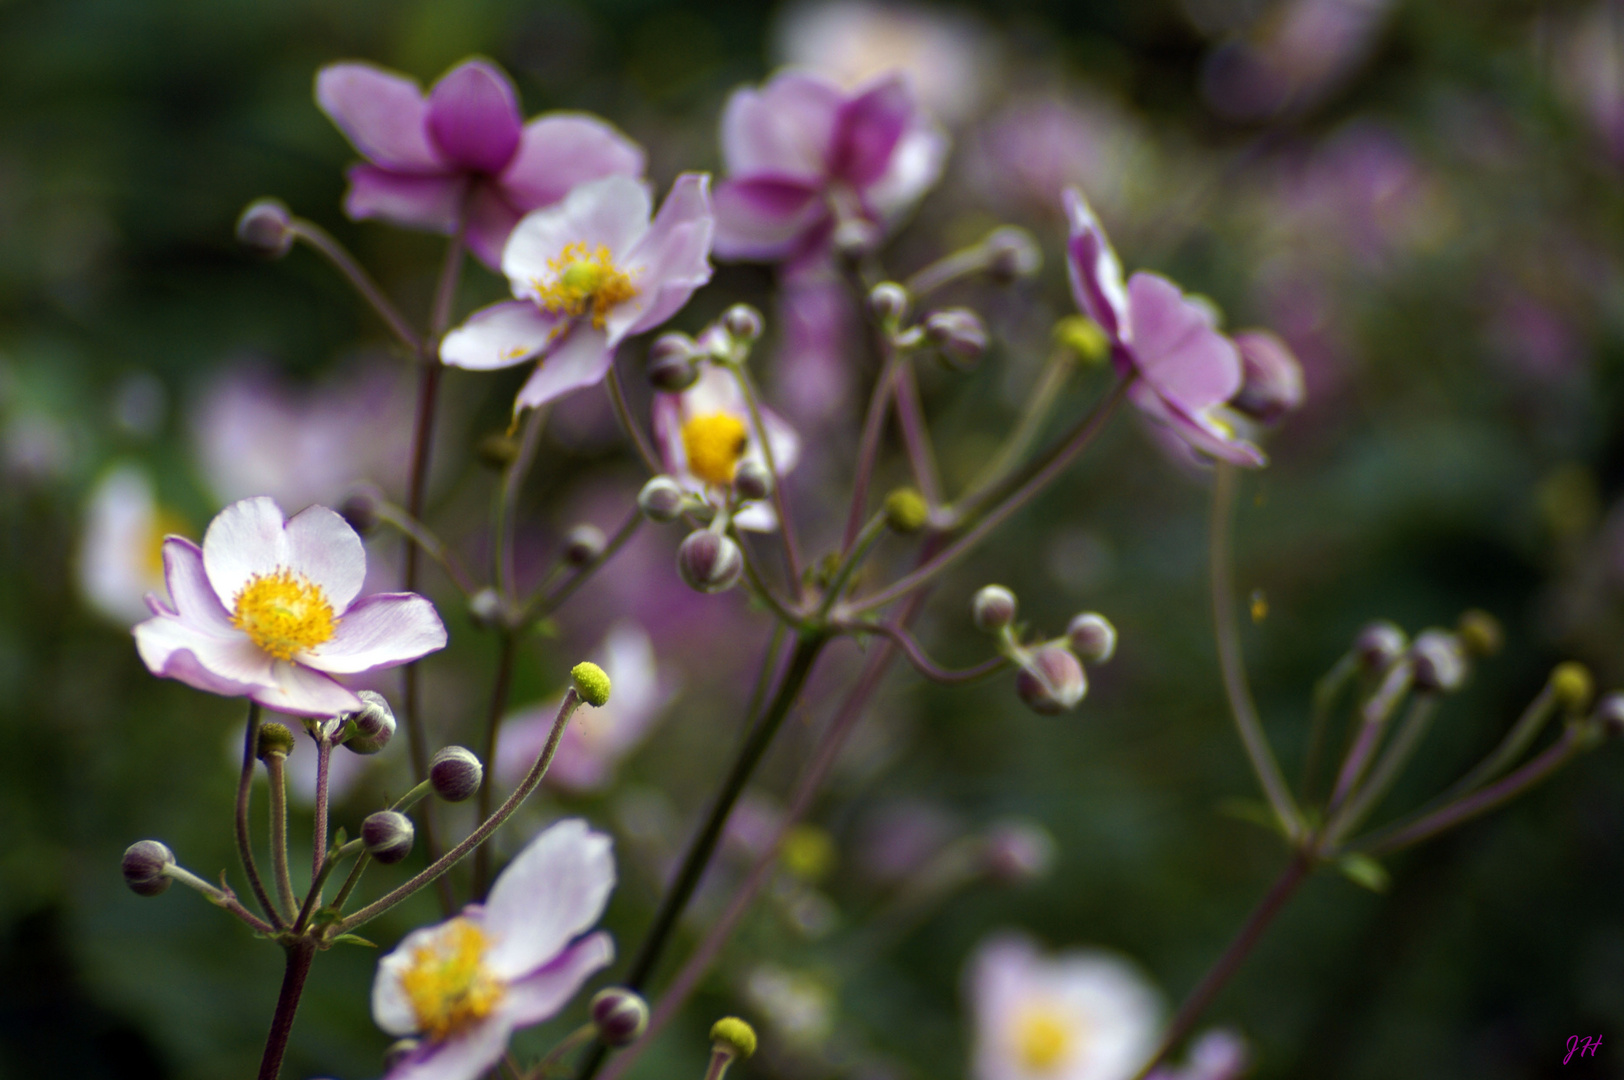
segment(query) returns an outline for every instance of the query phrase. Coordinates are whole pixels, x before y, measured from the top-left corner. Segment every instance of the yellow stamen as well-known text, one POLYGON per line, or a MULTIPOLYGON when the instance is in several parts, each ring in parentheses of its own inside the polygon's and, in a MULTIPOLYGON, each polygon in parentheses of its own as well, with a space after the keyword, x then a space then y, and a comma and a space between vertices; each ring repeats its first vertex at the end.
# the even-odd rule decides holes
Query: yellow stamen
POLYGON ((1076 1034, 1063 1016, 1052 1007, 1040 1006, 1024 1010, 1017 1020, 1015 1027, 1015 1053, 1022 1066, 1028 1071, 1043 1072, 1053 1069, 1071 1054, 1076 1034))
POLYGON ((594 328, 603 329, 608 312, 616 305, 638 295, 631 275, 615 265, 607 246, 600 245, 590 251, 585 243, 568 243, 557 258, 546 260, 552 276, 551 282, 538 279, 533 282, 541 304, 551 312, 577 316, 590 312, 594 328))
POLYGON ((270 574, 253 576, 234 597, 233 625, 247 633, 255 644, 278 659, 290 661, 297 653, 316 647, 332 638, 338 621, 334 616, 332 607, 320 586, 286 568, 280 568, 270 574))
POLYGON ((730 484, 737 466, 749 443, 748 430, 743 420, 728 413, 719 412, 694 416, 684 423, 681 434, 690 472, 708 484, 723 486, 730 484))
POLYGON ((420 1032, 436 1040, 441 1040, 490 1014, 505 994, 506 984, 484 967, 484 956, 488 942, 480 927, 460 916, 448 922, 431 942, 414 949, 410 966, 400 975, 400 984, 413 1009, 420 1032))

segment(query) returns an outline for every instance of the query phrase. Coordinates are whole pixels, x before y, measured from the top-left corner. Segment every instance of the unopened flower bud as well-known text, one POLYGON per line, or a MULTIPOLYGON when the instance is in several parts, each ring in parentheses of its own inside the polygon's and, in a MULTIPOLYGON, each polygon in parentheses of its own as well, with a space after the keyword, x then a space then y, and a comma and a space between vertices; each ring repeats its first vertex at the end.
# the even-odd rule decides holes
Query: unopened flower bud
POLYGON ((490 628, 500 625, 503 613, 503 602, 499 593, 492 587, 487 586, 479 589, 468 599, 468 609, 470 617, 476 625, 486 628, 490 628))
POLYGON ((757 1045, 757 1036, 752 1026, 742 1019, 735 1017, 726 1017, 715 1022, 710 1032, 712 1043, 716 1048, 729 1050, 740 1060, 753 1056, 757 1045))
POLYGON ((293 750, 295 742, 294 735, 288 727, 280 723, 265 723, 259 728, 256 756, 259 760, 264 761, 273 754, 285 759, 293 750))
POLYGON ((758 310, 747 304, 735 304, 728 308, 721 320, 722 326, 731 337, 744 342, 753 342, 760 337, 763 331, 763 318, 758 310))
POLYGON ((1579 713, 1589 705, 1594 692, 1594 681, 1588 668, 1584 664, 1568 661, 1555 666, 1549 679, 1549 686, 1558 703, 1569 713, 1579 713))
POLYGON ((574 666, 571 671, 572 681, 578 695, 585 703, 594 707, 602 707, 609 700, 611 689, 611 682, 609 677, 600 666, 594 663, 583 661, 574 666))
POLYGON ((281 258, 291 249, 295 236, 291 226, 291 216, 287 207, 277 199, 265 198, 250 203, 239 217, 236 228, 237 240, 255 253, 273 259, 281 258))
POLYGON ((442 799, 448 802, 460 802, 469 798, 479 790, 483 779, 483 768, 477 756, 464 747, 453 745, 442 748, 431 759, 429 767, 429 780, 434 791, 442 799))
POLYGON ((589 524, 581 524, 572 528, 565 537, 563 559, 569 566, 580 567, 588 565, 602 555, 607 543, 604 533, 596 526, 589 524))
POLYGON ((687 335, 676 333, 667 333, 656 339, 649 351, 646 372, 649 381, 656 389, 667 392, 679 392, 692 386, 700 376, 695 357, 695 343, 687 335))
POLYGON ((1102 327, 1095 321, 1083 315, 1072 315, 1060 319, 1054 326, 1053 337, 1056 344, 1070 352, 1078 361, 1089 366, 1095 366, 1105 361, 1110 355, 1110 342, 1102 327))
POLYGON ((1087 684, 1082 665, 1070 649, 1062 645, 1050 643, 1039 647, 1016 675, 1016 690, 1022 701, 1035 711, 1044 715, 1056 715, 1074 708, 1086 694, 1087 684))
POLYGON ((1499 652, 1504 642, 1504 633, 1499 620, 1489 613, 1480 609, 1471 609, 1462 614, 1457 623, 1457 632, 1464 647, 1468 652, 1480 656, 1491 656, 1499 652))
POLYGON ((765 500, 771 495, 773 488, 772 474, 764 462, 750 459, 739 462, 735 470, 732 482, 733 490, 742 501, 765 500))
POLYGON ((1008 283, 1034 275, 1042 266, 1042 254, 1037 242, 1027 230, 1014 226, 1002 226, 993 230, 983 242, 987 260, 987 273, 999 282, 1008 283))
POLYGON ((974 623, 978 629, 990 633, 995 633, 1014 623, 1017 607, 1016 597, 1008 588, 998 585, 986 585, 976 593, 972 603, 972 614, 974 623))
POLYGON ((700 530, 689 535, 680 545, 677 558, 679 572, 685 583, 695 590, 706 593, 717 593, 727 590, 737 583, 744 570, 743 555, 736 543, 727 537, 708 530, 700 530))
POLYGON ((638 508, 649 520, 658 523, 666 523, 680 518, 685 498, 685 491, 673 478, 663 475, 656 475, 645 483, 638 496, 638 508))
POLYGON ((356 533, 365 537, 375 530, 379 522, 378 513, 379 494, 375 491, 363 489, 350 493, 339 505, 338 512, 356 533))
POLYGON ((1296 357, 1280 338, 1266 331, 1242 331, 1231 336, 1240 355, 1243 371, 1243 386, 1228 404, 1238 412, 1262 423, 1271 424, 1302 405, 1306 397, 1302 369, 1296 357))
POLYGON ((1080 613, 1072 619, 1066 631, 1072 648, 1080 659, 1089 663, 1103 663, 1112 659, 1117 641, 1117 633, 1113 624, 1103 615, 1093 612, 1080 613))
POLYGON ((517 458, 520 448, 518 440, 505 432, 493 432, 480 439, 475 447, 475 453, 480 462, 491 469, 498 471, 506 470, 517 458))
POLYGON ((1356 637, 1353 647, 1361 663, 1367 670, 1378 671, 1385 669, 1402 654, 1407 644, 1407 637, 1399 627, 1389 621, 1379 620, 1367 624, 1356 637))
POLYGON ((988 334, 984 323, 978 314, 968 308, 956 307, 933 312, 925 318, 923 325, 927 336, 938 348, 942 356, 951 366, 962 369, 970 367, 983 356, 988 346, 988 334))
POLYGON ((367 816, 362 823, 361 836, 365 849, 377 862, 387 865, 402 861, 412 850, 415 834, 413 823, 403 814, 393 810, 382 810, 367 816))
POLYGON ((898 324, 907 316, 910 305, 910 299, 907 290, 900 284, 887 281, 875 286, 869 294, 869 302, 871 313, 883 324, 898 324))
POLYGON ((873 224, 860 218, 848 218, 837 226, 831 238, 834 249, 847 258, 858 258, 873 250, 880 238, 880 232, 873 224))
POLYGON ((636 1041, 646 1030, 649 1018, 649 1009, 645 1000, 637 993, 624 987, 606 987, 595 994, 590 1002, 589 1014, 600 1041, 610 1047, 625 1047, 636 1041))
POLYGON ((1026 819, 1012 819, 994 825, 985 833, 983 852, 987 873, 995 880, 1008 884, 1016 884, 1045 876, 1052 865, 1056 846, 1052 834, 1040 824, 1026 819))
POLYGON ((174 855, 167 846, 155 840, 142 840, 130 846, 122 856, 121 869, 125 880, 130 889, 139 895, 147 897, 157 896, 170 888, 171 880, 164 871, 175 863, 174 855))
POLYGON ((1464 681, 1467 673, 1467 659, 1459 638, 1454 634, 1440 630, 1427 630, 1418 635, 1410 647, 1409 653, 1413 666, 1414 685, 1422 691, 1446 692, 1458 689, 1464 681))
POLYGON ((1592 722, 1599 725, 1602 731, 1610 737, 1624 736, 1624 692, 1614 691, 1602 696, 1597 702, 1592 715, 1592 722))
POLYGON ((928 505, 920 492, 911 487, 896 488, 888 494, 883 505, 887 527, 900 534, 909 534, 917 531, 929 521, 930 513, 928 505))
POLYGON ((352 726, 352 734, 343 742, 344 747, 357 754, 368 755, 381 751, 391 740, 397 728, 397 722, 388 702, 381 693, 369 690, 361 690, 356 693, 363 703, 363 708, 345 716, 352 726))

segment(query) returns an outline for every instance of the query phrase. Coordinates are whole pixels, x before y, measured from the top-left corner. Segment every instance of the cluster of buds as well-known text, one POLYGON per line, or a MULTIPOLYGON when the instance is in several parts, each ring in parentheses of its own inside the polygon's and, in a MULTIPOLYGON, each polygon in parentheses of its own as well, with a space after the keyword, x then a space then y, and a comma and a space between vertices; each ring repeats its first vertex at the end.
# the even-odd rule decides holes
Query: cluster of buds
POLYGON ((933 348, 946 366, 961 370, 970 368, 985 354, 989 343, 989 336, 985 323, 977 313, 967 307, 947 307, 926 312, 916 321, 910 321, 914 298, 904 286, 895 282, 882 282, 870 291, 868 301, 871 314, 879 327, 898 349, 933 348))
POLYGON ((1087 693, 1087 680, 1083 662, 1102 664, 1114 656, 1117 634, 1112 622, 1097 612, 1080 613, 1072 619, 1064 636, 1031 644, 1021 642, 1021 628, 1016 624, 1017 600, 1012 591, 1000 585, 987 585, 977 592, 972 603, 972 617, 978 629, 998 637, 1000 650, 1018 669, 1015 688, 1022 701, 1039 714, 1054 715, 1073 709, 1087 693))

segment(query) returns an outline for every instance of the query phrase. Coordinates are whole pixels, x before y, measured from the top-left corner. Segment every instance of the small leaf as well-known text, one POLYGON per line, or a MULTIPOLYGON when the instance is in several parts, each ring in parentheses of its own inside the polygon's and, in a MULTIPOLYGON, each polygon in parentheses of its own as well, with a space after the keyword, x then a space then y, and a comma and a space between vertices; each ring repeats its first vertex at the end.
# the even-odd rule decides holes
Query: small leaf
POLYGON ((1337 862, 1338 868, 1342 874, 1355 884, 1379 894, 1385 893, 1390 885, 1390 876, 1383 866, 1371 857, 1356 852, 1345 856, 1337 862))
POLYGON ((1277 835, 1284 835, 1269 805, 1256 800, 1237 798, 1230 798, 1221 801, 1217 807, 1219 813, 1232 818, 1258 826, 1277 835))
POLYGON ((352 944, 371 948, 378 948, 376 944, 356 934, 346 933, 337 936, 330 940, 334 943, 352 944))

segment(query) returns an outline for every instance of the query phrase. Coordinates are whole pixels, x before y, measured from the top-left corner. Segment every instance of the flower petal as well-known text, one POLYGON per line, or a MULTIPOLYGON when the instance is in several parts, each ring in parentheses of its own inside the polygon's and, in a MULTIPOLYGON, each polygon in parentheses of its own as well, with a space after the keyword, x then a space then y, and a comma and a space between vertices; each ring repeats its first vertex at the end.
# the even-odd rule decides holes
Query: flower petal
POLYGON ((493 181, 481 181, 476 183, 469 205, 465 239, 468 250, 482 263, 494 272, 500 272, 502 252, 522 214, 502 193, 493 181))
POLYGON ((301 661, 314 669, 333 674, 354 674, 409 662, 446 646, 447 633, 432 603, 415 593, 380 593, 364 597, 343 613, 333 637, 301 657, 301 661))
POLYGON ((432 87, 427 103, 427 129, 430 137, 446 159, 462 168, 490 174, 499 173, 510 163, 519 145, 522 121, 516 91, 506 74, 485 60, 470 60, 449 71, 432 87))
POLYGON ((133 630, 139 655, 154 675, 178 679, 199 689, 231 696, 242 695, 270 680, 270 658, 243 634, 232 629, 230 636, 220 635, 175 616, 158 616, 138 624, 133 630))
POLYGON ((561 318, 540 310, 532 302, 520 300, 500 302, 475 312, 463 325, 449 332, 441 342, 440 359, 447 365, 472 370, 495 370, 520 364, 545 348, 562 326, 561 318))
POLYGON ((743 178, 761 172, 797 178, 816 185, 822 184, 828 151, 845 94, 832 82, 808 73, 791 71, 778 75, 760 89, 741 88, 730 97, 722 118, 721 137, 724 159, 730 175, 743 178))
POLYGON ((1127 341, 1129 336, 1128 296, 1123 284, 1121 265, 1091 207, 1076 188, 1067 188, 1062 196, 1070 225, 1070 237, 1068 245, 1068 269, 1075 300, 1080 310, 1099 324, 1113 341, 1127 341))
POLYGON ((590 249, 603 245, 618 262, 648 228, 652 206, 647 184, 626 176, 612 176, 578 185, 560 203, 528 213, 515 228, 502 255, 502 271, 509 279, 515 297, 536 298, 536 281, 549 279, 552 273, 548 260, 557 260, 567 244, 584 244, 590 249))
POLYGON ((639 177, 645 169, 645 154, 637 144, 603 120, 585 114, 553 113, 532 120, 524 126, 516 155, 497 181, 507 199, 520 209, 527 211, 556 203, 581 183, 613 175, 639 177))
POLYGON ((252 577, 274 571, 277 567, 286 565, 285 517, 274 500, 264 495, 235 502, 223 509, 208 526, 202 543, 202 559, 209 583, 227 612, 235 609, 236 596, 252 577))
POLYGON ((681 435, 681 429, 683 424, 682 395, 677 393, 656 393, 651 404, 651 425, 654 443, 659 451, 665 473, 679 478, 688 472, 685 448, 681 435))
POLYGON ((726 180, 718 185, 715 195, 715 254, 720 258, 732 260, 775 261, 793 253, 804 235, 819 226, 829 214, 828 208, 820 196, 821 189, 799 180, 780 176, 756 176, 726 180))
POLYGON ((586 979, 612 962, 614 957, 613 941, 607 932, 599 931, 582 938, 541 969, 510 984, 502 1007, 517 1029, 537 1023, 556 1014, 574 995, 586 979))
POLYGON ((914 125, 902 135, 892 153, 887 171, 870 185, 864 193, 865 200, 873 212, 890 221, 911 207, 939 179, 949 148, 948 137, 939 126, 921 114, 916 116, 914 125))
POLYGON ((300 664, 277 660, 272 665, 273 686, 254 688, 250 696, 262 705, 273 710, 299 716, 330 717, 342 712, 358 710, 364 706, 356 694, 339 684, 329 676, 300 664))
POLYGON ((454 174, 438 175, 421 175, 396 172, 373 165, 357 164, 346 171, 350 185, 345 195, 343 206, 345 213, 353 220, 381 219, 403 227, 449 235, 455 231, 456 220, 466 183, 465 179, 454 174))
POLYGON ((901 74, 893 74, 842 105, 836 118, 829 152, 827 168, 830 175, 840 177, 855 187, 865 187, 886 173, 897 144, 913 119, 916 109, 913 98, 901 74))
POLYGON ((1128 288, 1131 335, 1130 356, 1141 377, 1176 408, 1192 415, 1226 402, 1238 392, 1243 382, 1240 357, 1233 343, 1215 328, 1212 310, 1183 294, 1176 284, 1154 273, 1138 272, 1130 279, 1128 288))
POLYGON ((336 614, 343 615, 359 593, 366 575, 366 557, 363 543, 355 531, 341 515, 324 506, 312 505, 290 519, 285 528, 286 566, 321 588, 336 614))
POLYGON ((163 558, 166 586, 176 614, 193 626, 220 634, 235 633, 229 614, 210 585, 204 566, 202 551, 195 543, 181 537, 169 537, 163 543, 163 558))
POLYGON ((148 666, 157 676, 174 679, 200 690, 224 696, 234 697, 247 695, 254 687, 221 677, 210 671, 188 649, 180 648, 168 653, 161 667, 148 666))
POLYGON ((418 84, 410 78, 364 63, 348 62, 326 66, 316 75, 315 94, 317 104, 365 158, 389 170, 405 172, 436 172, 444 170, 443 161, 430 143, 425 126, 428 108, 418 84))
POLYGON ((514 409, 536 408, 569 392, 602 381, 613 361, 614 352, 604 331, 598 330, 589 324, 577 322, 542 358, 535 372, 519 391, 514 409))
POLYGON ((636 276, 638 292, 632 299, 615 307, 606 324, 610 341, 617 343, 628 333, 639 333, 664 323, 686 303, 694 291, 709 281, 713 272, 708 259, 715 222, 708 191, 709 176, 689 172, 679 177, 647 231, 624 259, 636 276))
POLYGON ((397 1061, 386 1075, 386 1080, 476 1080, 503 1056, 512 1032, 512 1026, 506 1007, 500 1006, 494 1012, 482 1020, 469 1025, 452 1038, 442 1041, 424 1040, 417 1048, 397 1061))
POLYGON ((553 961, 570 941, 598 921, 616 880, 609 836, 591 831, 582 819, 569 819, 558 822, 536 836, 497 878, 484 909, 484 927, 493 944, 485 956, 490 972, 506 979, 518 979, 553 961))

